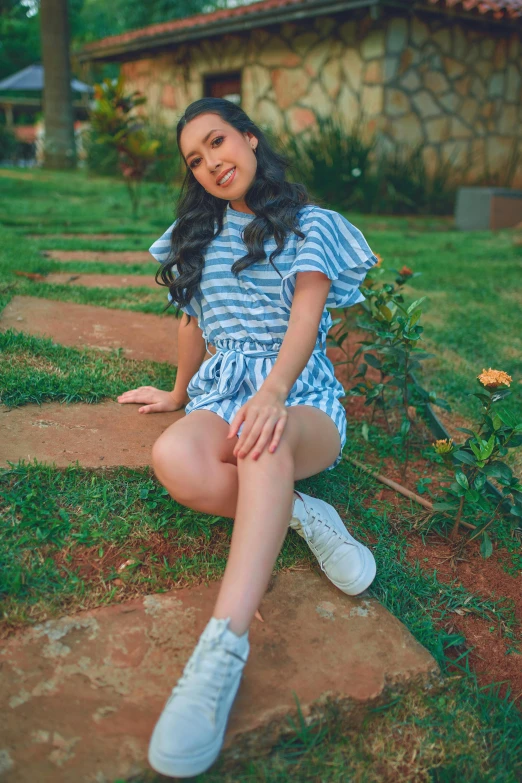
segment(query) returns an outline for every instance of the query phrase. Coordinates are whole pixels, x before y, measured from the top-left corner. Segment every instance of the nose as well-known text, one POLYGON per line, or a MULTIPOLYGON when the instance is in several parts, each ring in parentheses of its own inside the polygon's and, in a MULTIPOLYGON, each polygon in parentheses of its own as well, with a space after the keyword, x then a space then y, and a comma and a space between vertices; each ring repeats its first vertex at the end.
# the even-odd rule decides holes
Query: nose
POLYGON ((212 174, 215 174, 218 170, 221 165, 222 165, 221 161, 213 162, 215 161, 209 161, 208 166, 209 169, 212 174))

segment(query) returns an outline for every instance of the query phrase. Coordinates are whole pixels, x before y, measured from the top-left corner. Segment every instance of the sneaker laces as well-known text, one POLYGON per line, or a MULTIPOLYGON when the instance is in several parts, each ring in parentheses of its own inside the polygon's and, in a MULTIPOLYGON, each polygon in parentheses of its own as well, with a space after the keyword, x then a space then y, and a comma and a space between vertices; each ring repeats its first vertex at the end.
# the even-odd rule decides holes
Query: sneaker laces
POLYGON ((190 699, 200 705, 203 710, 207 710, 211 715, 215 715, 221 692, 226 686, 233 668, 231 664, 235 658, 244 662, 240 656, 226 649, 221 643, 222 631, 207 629, 199 641, 181 676, 173 690, 167 704, 169 704, 176 695, 190 694, 190 699))
POLYGON ((332 538, 337 539, 339 543, 354 546, 348 541, 317 512, 310 511, 305 522, 301 522, 302 528, 308 542, 313 549, 318 559, 321 569, 325 571, 324 566, 333 556, 338 550, 338 547, 331 549, 332 538), (321 523, 313 527, 310 520, 321 523))

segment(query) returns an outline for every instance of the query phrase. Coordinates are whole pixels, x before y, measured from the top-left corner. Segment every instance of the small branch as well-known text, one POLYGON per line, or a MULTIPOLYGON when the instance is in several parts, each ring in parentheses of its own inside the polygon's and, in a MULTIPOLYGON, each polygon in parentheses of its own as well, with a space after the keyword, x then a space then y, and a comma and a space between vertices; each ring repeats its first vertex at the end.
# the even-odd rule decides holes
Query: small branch
POLYGON ((464 496, 461 496, 457 513, 455 520, 454 526, 450 534, 450 538, 453 540, 456 540, 458 534, 458 530, 461 519, 462 512, 464 503, 464 496))
MULTIPOLYGON (((419 496, 400 484, 376 472, 372 469, 355 459, 344 455, 343 459, 359 468, 379 481, 403 495, 413 500, 427 509, 432 512, 434 511, 432 503, 419 496)), ((460 524, 472 530, 476 530, 476 526, 466 522, 461 521, 460 524)))
POLYGON ((475 539, 479 535, 489 527, 493 521, 497 518, 497 513, 505 499, 505 497, 503 497, 496 507, 490 520, 482 527, 467 539, 466 543, 468 543, 475 539))

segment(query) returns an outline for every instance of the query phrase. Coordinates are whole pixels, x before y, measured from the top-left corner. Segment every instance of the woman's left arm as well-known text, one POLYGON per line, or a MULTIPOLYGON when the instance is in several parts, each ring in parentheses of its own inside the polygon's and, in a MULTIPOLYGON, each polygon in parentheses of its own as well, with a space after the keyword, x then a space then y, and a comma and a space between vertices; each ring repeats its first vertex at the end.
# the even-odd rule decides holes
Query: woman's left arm
POLYGON ((235 437, 243 422, 243 429, 234 450, 234 455, 242 459, 253 449, 252 458, 256 460, 269 443, 269 451, 274 452, 282 436, 288 415, 285 403, 292 387, 306 366, 315 347, 321 318, 332 281, 324 273, 314 271, 297 273, 288 327, 274 366, 259 390, 238 412, 230 426, 228 438, 235 437))

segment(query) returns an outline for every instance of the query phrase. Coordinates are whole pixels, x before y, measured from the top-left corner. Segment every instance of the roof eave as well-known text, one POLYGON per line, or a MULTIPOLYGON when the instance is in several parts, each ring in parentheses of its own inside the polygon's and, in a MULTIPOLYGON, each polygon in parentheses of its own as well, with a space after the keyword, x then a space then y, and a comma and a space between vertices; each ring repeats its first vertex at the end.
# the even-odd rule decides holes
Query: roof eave
POLYGON ((115 61, 129 59, 128 55, 150 53, 189 41, 205 39, 233 33, 244 32, 252 29, 326 15, 366 7, 386 7, 403 10, 410 13, 423 12, 503 27, 522 27, 522 17, 495 19, 489 14, 480 14, 432 4, 421 0, 417 2, 409 0, 326 0, 311 0, 296 6, 271 9, 267 11, 231 17, 194 26, 143 37, 80 51, 75 55, 78 62, 115 61))
POLYGON ((110 61, 127 59, 129 54, 149 52, 193 40, 214 37, 226 34, 241 32, 257 28, 350 10, 381 5, 381 0, 312 0, 310 2, 284 8, 232 17, 189 28, 185 28, 151 36, 146 36, 132 40, 99 47, 99 49, 80 50, 76 56, 78 62, 101 61, 110 61))
POLYGON ((464 20, 468 22, 472 21, 497 27, 513 28, 522 26, 522 17, 513 17, 507 16, 497 19, 489 13, 478 13, 474 10, 467 11, 454 7, 449 8, 445 6, 430 3, 425 0, 414 1, 408 0, 380 0, 380 5, 396 9, 401 9, 410 13, 425 12, 464 20))

